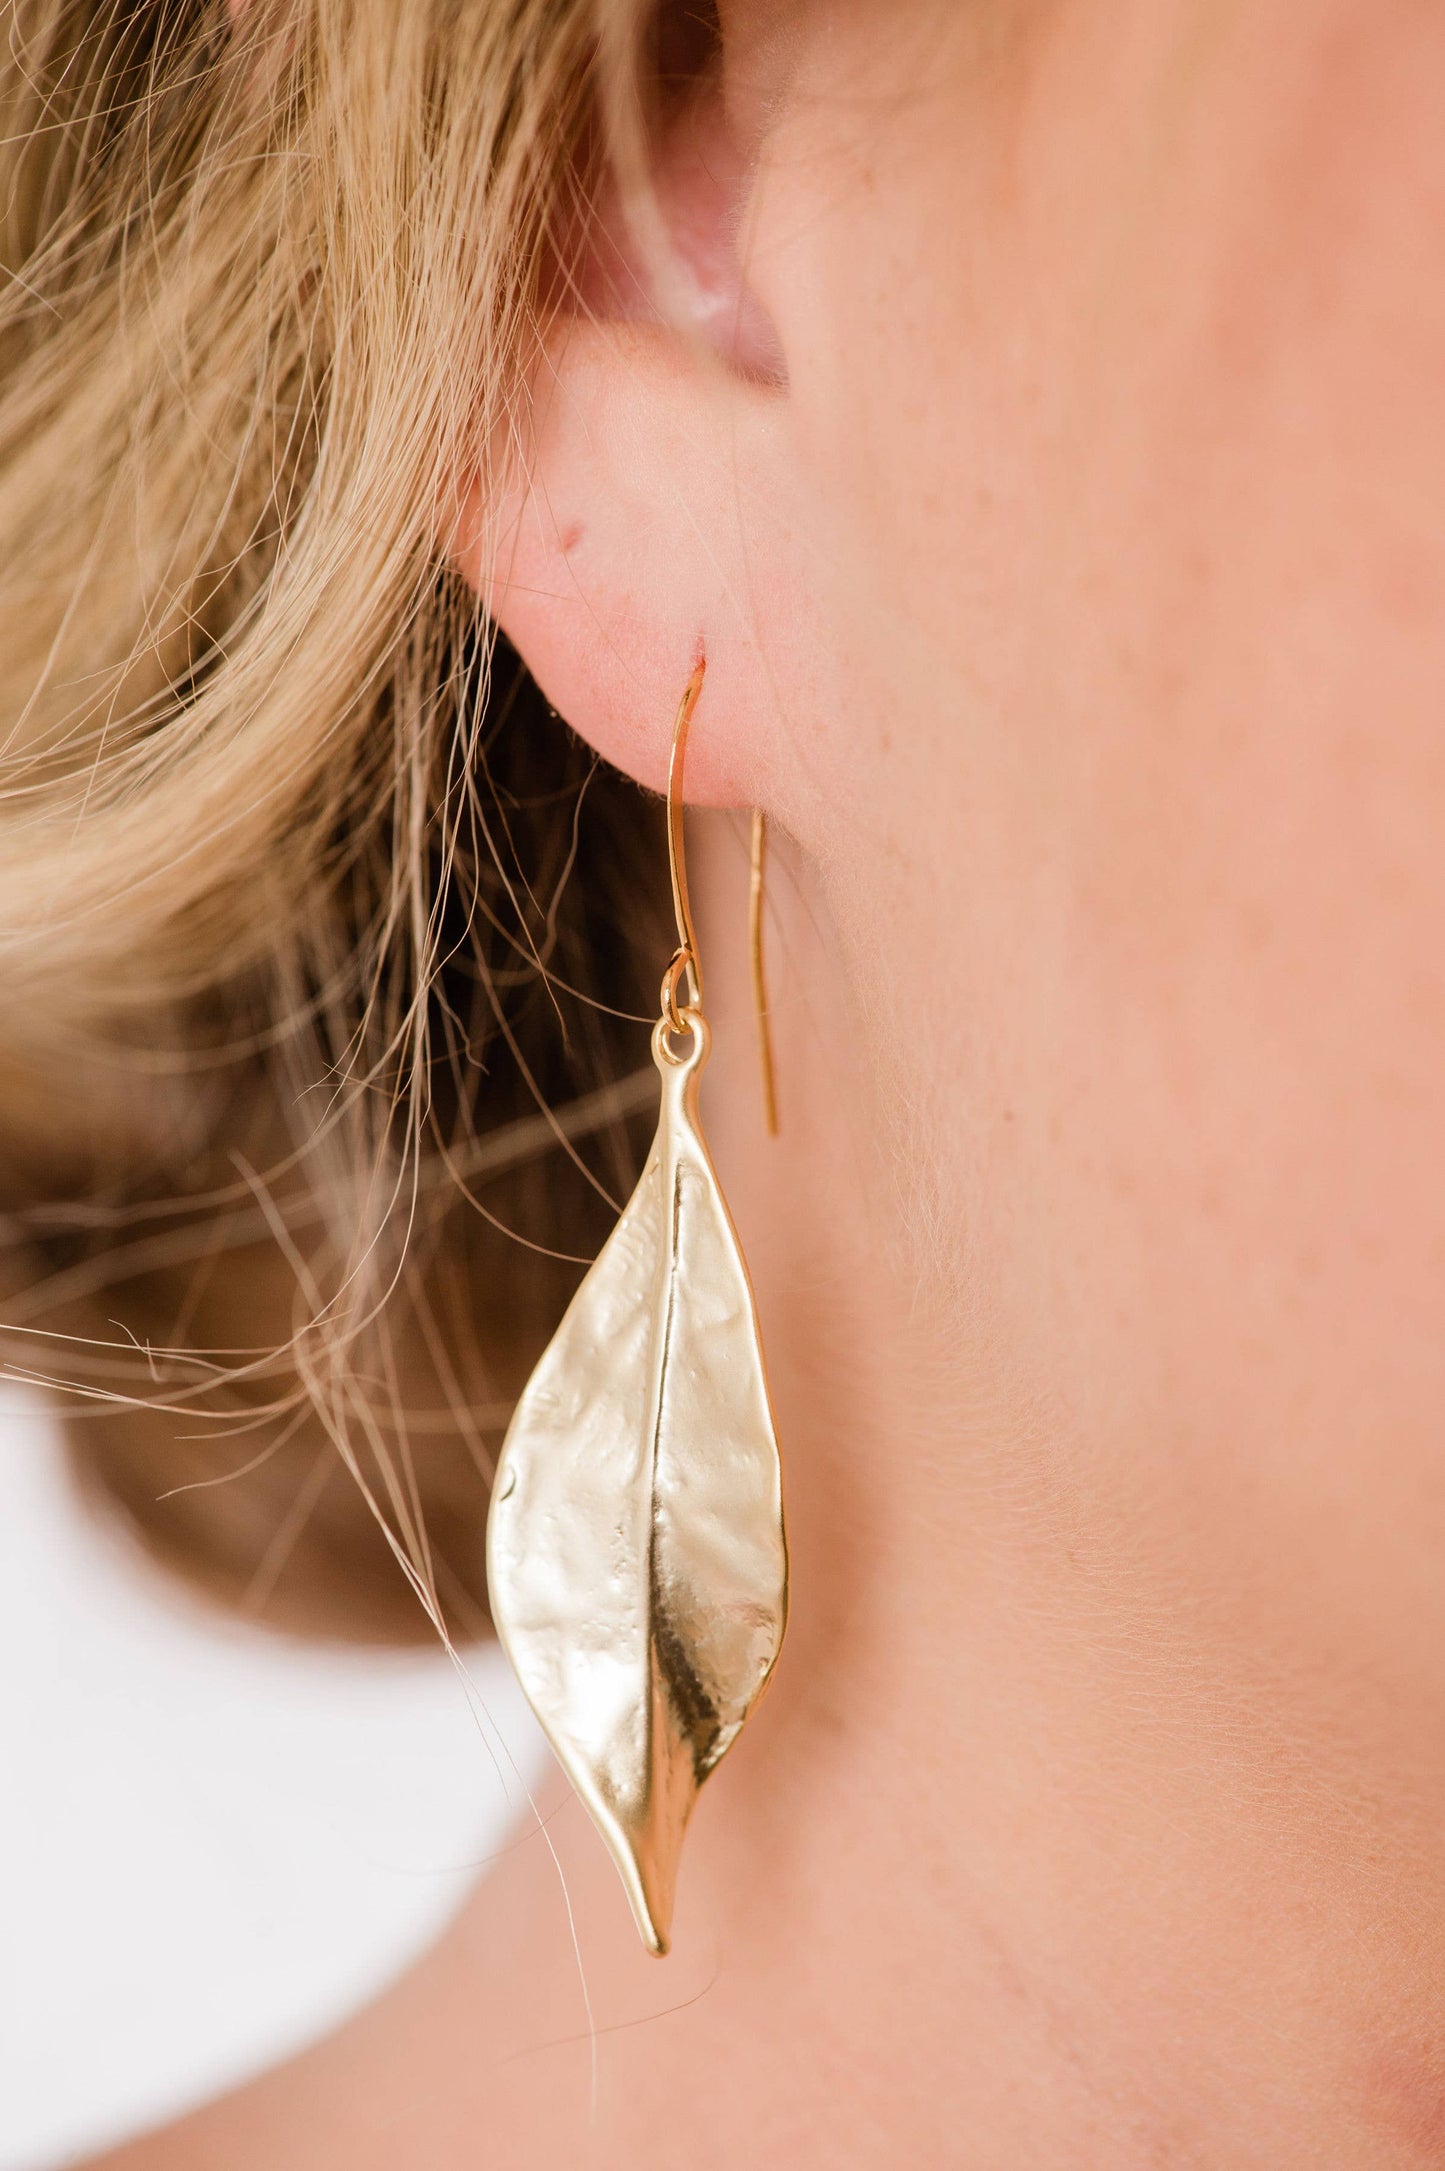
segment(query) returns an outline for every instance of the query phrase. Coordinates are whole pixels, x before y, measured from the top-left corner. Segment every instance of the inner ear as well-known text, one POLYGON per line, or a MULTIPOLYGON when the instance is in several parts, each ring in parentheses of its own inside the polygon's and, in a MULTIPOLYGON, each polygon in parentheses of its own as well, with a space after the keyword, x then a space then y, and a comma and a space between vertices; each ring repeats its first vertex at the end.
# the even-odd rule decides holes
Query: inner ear
POLYGON ((655 101, 665 124, 670 103, 678 105, 692 96, 699 81, 711 73, 722 75, 723 35, 716 0, 683 0, 683 4, 659 7, 651 27, 652 79, 656 87, 655 101))
POLYGON ((696 339, 740 377, 775 386, 786 382, 785 359, 775 324, 747 280, 748 216, 753 177, 753 147, 741 139, 726 98, 723 37, 716 8, 705 4, 662 7, 638 58, 642 74, 625 141, 604 152, 594 138, 589 141, 585 180, 575 192, 578 208, 556 301, 598 321, 666 323, 696 339))

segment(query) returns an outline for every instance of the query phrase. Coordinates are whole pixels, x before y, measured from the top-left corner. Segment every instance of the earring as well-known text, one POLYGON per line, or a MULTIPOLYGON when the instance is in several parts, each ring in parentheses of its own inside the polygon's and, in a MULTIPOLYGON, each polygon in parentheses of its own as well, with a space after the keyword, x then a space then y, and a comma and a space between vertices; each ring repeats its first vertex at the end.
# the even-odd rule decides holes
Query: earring
MULTIPOLYGON (((676 714, 668 779, 668 840, 678 946, 665 974, 651 1048, 661 1079, 660 1124, 635 1191, 535 1369, 514 1413, 499 1462, 488 1524, 488 1573, 494 1623, 524 1692, 619 1870, 643 1941, 655 1955, 667 1953, 680 1849, 699 1788, 731 1746, 775 1665, 786 1623, 788 1574, 779 1459, 754 1301, 745 1262, 699 1126, 698 1081, 711 1045, 686 879, 681 788, 688 728, 703 682, 699 663, 676 714)), ((762 830, 755 819, 751 895, 755 992, 761 995, 762 830)), ((759 1000, 765 1078, 771 1080, 765 1005, 759 1000)))

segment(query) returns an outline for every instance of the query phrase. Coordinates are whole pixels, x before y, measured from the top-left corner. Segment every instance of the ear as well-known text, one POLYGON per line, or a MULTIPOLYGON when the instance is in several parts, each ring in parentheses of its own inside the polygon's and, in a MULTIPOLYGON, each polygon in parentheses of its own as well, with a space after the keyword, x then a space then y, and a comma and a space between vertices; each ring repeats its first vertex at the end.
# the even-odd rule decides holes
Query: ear
POLYGON ((785 358, 745 276, 750 171, 727 138, 720 97, 702 91, 673 124, 653 177, 669 245, 665 313, 616 221, 600 210, 588 238, 588 261, 569 286, 570 305, 550 317, 529 386, 525 424, 499 461, 501 487, 488 501, 478 480, 466 502, 456 559, 557 709, 605 757, 646 785, 662 789, 676 703, 700 654, 707 660, 705 694, 689 742, 687 797, 704 804, 779 804, 781 719, 806 654, 807 600, 799 574, 785 358))

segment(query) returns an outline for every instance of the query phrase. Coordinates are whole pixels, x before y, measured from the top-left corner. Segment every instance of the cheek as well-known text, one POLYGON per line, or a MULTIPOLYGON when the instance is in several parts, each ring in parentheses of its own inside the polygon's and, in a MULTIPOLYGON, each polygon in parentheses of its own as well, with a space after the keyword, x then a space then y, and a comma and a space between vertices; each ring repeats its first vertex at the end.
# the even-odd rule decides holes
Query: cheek
POLYGON ((1445 1373, 1445 1192, 1436 1134, 1445 1034, 1439 611, 1445 443, 1438 421, 1445 318, 1419 242, 1437 215, 1413 170, 1439 65, 1356 55, 1336 79, 1307 39, 1276 53, 1248 10, 1233 18, 1235 40, 1174 67, 1166 12, 1124 8, 1080 29, 1099 49, 1041 56, 1025 101, 928 81, 908 105, 875 75, 869 98, 804 100, 763 181, 753 275, 788 351, 801 486, 834 586, 849 861, 869 874, 854 950, 878 970, 877 1019, 905 1047, 945 968, 955 1040, 929 1055, 942 1089, 936 1158, 973 1210, 952 1212, 979 1283, 1019 1290, 1022 1327, 1057 1363, 1059 1399, 1100 1439, 1124 1422, 1209 1490, 1221 1482, 1220 1433, 1243 1463, 1266 1553, 1300 1482, 1319 1506, 1321 1548, 1373 1523, 1401 1579, 1428 1583, 1445 1542, 1445 1493, 1432 1480, 1445 1373), (984 1167, 959 1167, 957 1107, 984 1167))

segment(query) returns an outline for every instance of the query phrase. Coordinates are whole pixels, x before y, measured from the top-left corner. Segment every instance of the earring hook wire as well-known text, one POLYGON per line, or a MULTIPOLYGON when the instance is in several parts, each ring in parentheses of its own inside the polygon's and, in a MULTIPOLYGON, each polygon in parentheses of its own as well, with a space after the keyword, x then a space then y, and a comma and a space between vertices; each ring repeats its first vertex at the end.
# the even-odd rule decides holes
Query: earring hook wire
POLYGON ((688 725, 702 689, 707 663, 700 655, 677 707, 677 720, 673 726, 673 749, 668 757, 668 872, 673 879, 673 917, 677 923, 677 945, 662 984, 662 1011, 673 1031, 683 1031, 683 1021, 677 1009, 677 984, 684 974, 688 979, 688 1007, 694 1011, 703 1008, 703 967, 696 952, 696 932, 692 926, 692 900, 688 895, 688 854, 683 843, 683 766, 688 758, 688 725))
MULTIPOLYGON (((686 1015, 677 1006, 678 987, 685 976, 688 986, 687 1011, 702 1013, 702 977, 687 880, 685 848, 683 788, 688 731, 705 679, 705 659, 700 658, 688 681, 677 712, 671 741, 667 785, 667 821, 669 866, 678 945, 663 978, 661 996, 663 1018, 668 1030, 682 1037, 687 1031, 686 1015)), ((777 1097, 763 947, 765 876, 767 836, 766 817, 761 807, 753 809, 750 846, 748 929, 751 983, 757 1034, 765 1121, 769 1136, 778 1135, 777 1097)))
POLYGON ((748 931, 752 996, 757 1034, 761 1085, 766 1131, 771 1138, 778 1136, 779 1126, 769 1004, 767 990, 764 951, 764 920, 767 819, 763 808, 755 807, 752 814, 750 848, 748 931))
POLYGON ((676 1011, 676 988, 681 974, 686 973, 690 1008, 702 1010, 702 978, 687 882, 684 834, 683 788, 687 738, 692 716, 701 692, 706 668, 705 659, 700 658, 688 681, 678 709, 672 737, 667 784, 667 820, 669 864, 678 946, 663 983, 663 1007, 671 1025, 680 1030, 682 1025, 676 1011))

